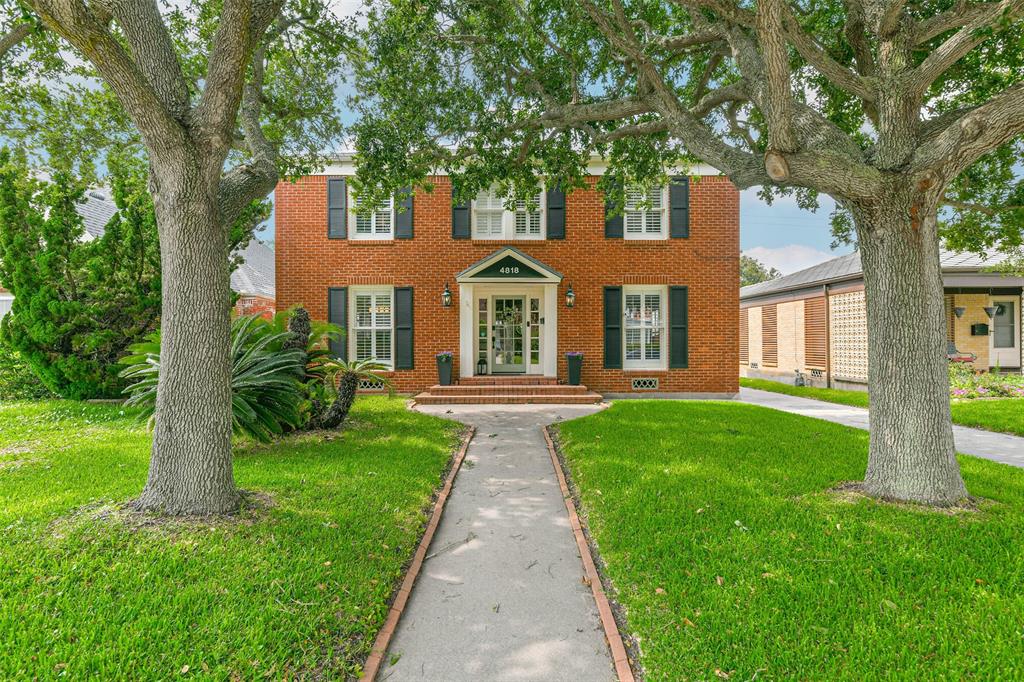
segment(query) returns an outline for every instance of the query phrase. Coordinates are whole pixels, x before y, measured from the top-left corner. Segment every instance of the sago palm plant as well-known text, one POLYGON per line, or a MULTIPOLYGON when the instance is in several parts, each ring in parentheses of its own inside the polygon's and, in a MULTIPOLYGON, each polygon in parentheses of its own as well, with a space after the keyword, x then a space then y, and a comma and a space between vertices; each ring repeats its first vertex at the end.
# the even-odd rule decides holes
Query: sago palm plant
MULTIPOLYGON (((284 346, 291 333, 278 331, 269 323, 256 315, 236 318, 232 324, 232 400, 233 430, 236 435, 244 435, 266 442, 290 429, 298 428, 303 423, 300 408, 303 398, 300 383, 305 375, 306 354, 301 350, 284 346)), ((120 375, 132 382, 125 391, 130 395, 127 404, 142 407, 142 418, 155 419, 156 392, 160 366, 160 333, 149 335, 148 341, 130 346, 131 354, 121 361, 126 367, 120 375)))
POLYGON ((321 395, 313 399, 315 420, 311 428, 331 429, 336 428, 344 422, 354 402, 360 381, 366 380, 378 382, 390 389, 391 382, 380 373, 389 370, 386 366, 372 360, 358 360, 348 361, 337 359, 330 359, 323 362, 324 376, 318 388, 321 395), (318 405, 326 407, 317 409, 318 405))

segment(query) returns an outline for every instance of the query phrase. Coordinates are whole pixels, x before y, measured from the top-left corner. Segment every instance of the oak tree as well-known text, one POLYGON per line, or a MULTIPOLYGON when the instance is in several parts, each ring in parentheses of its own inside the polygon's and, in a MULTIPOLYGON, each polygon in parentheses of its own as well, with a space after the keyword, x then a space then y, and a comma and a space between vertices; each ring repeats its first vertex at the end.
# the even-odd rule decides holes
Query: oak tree
POLYGON ((210 514, 233 511, 240 503, 233 477, 231 451, 229 229, 259 199, 266 197, 280 177, 307 172, 338 133, 334 93, 344 45, 342 23, 321 0, 187 0, 166 5, 153 0, 2 0, 0 23, 0 81, 15 81, 12 91, 32 94, 33 80, 65 73, 88 78, 86 90, 108 89, 136 130, 149 167, 148 183, 157 221, 162 272, 161 367, 149 477, 136 506, 173 514, 210 514))
POLYGON ((837 225, 848 225, 861 251, 866 285, 872 418, 865 490, 878 497, 938 504, 952 504, 967 494, 955 459, 946 373, 943 298, 938 254, 943 216, 974 224, 977 242, 1014 235, 1013 221, 967 219, 1010 214, 1021 192, 1011 168, 1020 158, 1024 116, 1023 0, 815 0, 380 0, 373 4, 363 36, 365 57, 358 67, 356 145, 361 161, 359 188, 370 198, 413 182, 424 186, 433 168, 444 168, 469 190, 495 182, 526 197, 539 178, 578 187, 590 154, 602 153, 610 167, 600 186, 613 193, 625 183, 653 181, 686 158, 712 164, 740 187, 795 193, 806 204, 823 192, 838 201, 837 225))

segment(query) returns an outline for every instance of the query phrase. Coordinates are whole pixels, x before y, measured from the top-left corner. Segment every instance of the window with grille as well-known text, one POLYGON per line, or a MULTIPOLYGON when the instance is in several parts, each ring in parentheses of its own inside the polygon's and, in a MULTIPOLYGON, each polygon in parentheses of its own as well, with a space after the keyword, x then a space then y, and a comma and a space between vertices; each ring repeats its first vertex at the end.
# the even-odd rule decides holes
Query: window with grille
POLYGON ((624 365, 625 369, 636 368, 664 368, 667 354, 664 349, 665 329, 665 293, 663 288, 623 287, 624 301, 624 365))
POLYGON ((394 203, 393 198, 388 198, 370 211, 365 210, 361 207, 358 199, 353 195, 350 202, 353 207, 352 228, 350 232, 350 237, 356 239, 392 239, 394 222, 394 203))
POLYGON ((355 291, 353 295, 353 320, 351 337, 354 345, 352 356, 357 360, 373 360, 389 367, 393 365, 392 290, 378 290, 376 291, 355 291))
POLYGON ((624 217, 624 238, 629 239, 650 239, 663 238, 666 232, 665 228, 667 221, 665 215, 665 188, 660 185, 649 188, 633 187, 626 190, 624 217))
POLYGON ((473 203, 473 237, 479 239, 544 239, 544 226, 542 206, 543 200, 543 192, 530 199, 520 199, 515 202, 514 209, 510 211, 505 209, 506 197, 499 196, 493 188, 479 192, 473 203))

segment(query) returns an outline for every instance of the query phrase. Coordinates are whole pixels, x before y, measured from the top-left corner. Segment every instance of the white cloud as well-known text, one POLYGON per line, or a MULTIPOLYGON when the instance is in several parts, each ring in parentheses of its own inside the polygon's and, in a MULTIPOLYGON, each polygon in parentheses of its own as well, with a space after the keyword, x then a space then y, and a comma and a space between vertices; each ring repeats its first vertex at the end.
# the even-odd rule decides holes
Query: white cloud
POLYGON ((792 244, 774 248, 757 246, 743 251, 744 255, 750 256, 770 267, 774 267, 784 274, 789 274, 834 258, 838 255, 800 244, 792 244))

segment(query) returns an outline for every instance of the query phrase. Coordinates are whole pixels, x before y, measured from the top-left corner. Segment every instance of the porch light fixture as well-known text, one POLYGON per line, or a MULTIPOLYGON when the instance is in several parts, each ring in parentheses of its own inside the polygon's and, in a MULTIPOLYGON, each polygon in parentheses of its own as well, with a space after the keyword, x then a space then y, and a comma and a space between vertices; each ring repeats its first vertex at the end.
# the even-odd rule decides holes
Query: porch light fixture
POLYGON ((959 319, 962 318, 966 311, 966 309, 967 308, 958 306, 954 308, 954 312, 955 316, 959 319))
POLYGON ((576 296, 571 284, 570 282, 565 296, 565 303, 567 308, 573 308, 575 303, 575 298, 576 296))
POLYGON ((445 308, 450 308, 452 304, 452 295, 451 291, 447 282, 446 281, 444 288, 441 298, 442 306, 445 308))
POLYGON ((993 306, 987 306, 983 308, 983 309, 986 314, 990 320, 994 318, 997 309, 993 306))

